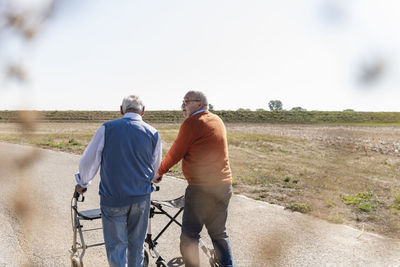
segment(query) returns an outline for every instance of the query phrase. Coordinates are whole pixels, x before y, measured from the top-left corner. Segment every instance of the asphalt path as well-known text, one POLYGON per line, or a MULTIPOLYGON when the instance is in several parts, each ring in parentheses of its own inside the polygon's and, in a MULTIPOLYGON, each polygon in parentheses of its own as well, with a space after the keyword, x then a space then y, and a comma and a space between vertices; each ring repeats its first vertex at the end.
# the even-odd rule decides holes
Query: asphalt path
MULTIPOLYGON (((69 251, 72 240, 72 227, 70 215, 70 204, 75 183, 73 176, 78 167, 80 156, 71 154, 5 143, 0 144, 0 266, 19 266, 29 263, 38 266, 70 266, 69 251)), ((282 207, 236 195, 231 199, 227 227, 231 240, 236 266, 400 266, 400 240, 387 238, 371 233, 364 232, 344 225, 333 224, 302 214, 285 210, 282 207)), ((179 266, 179 226, 172 224, 159 239, 157 247, 161 254, 171 266, 179 266)), ((164 177, 160 191, 153 193, 152 199, 167 200, 182 196, 187 182, 172 177, 164 177)), ((104 246, 88 249, 84 258, 85 266, 107 266, 104 246)), ((99 204, 98 187, 99 177, 97 176, 85 196, 85 201, 78 207, 83 210, 97 208, 99 204)), ((151 221, 154 235, 168 222, 167 216, 157 215, 151 221)), ((88 243, 102 241, 102 231, 88 232, 85 239, 88 243)), ((85 223, 84 228, 101 227, 100 220, 85 223)), ((210 242, 204 231, 204 240, 209 246, 210 242)), ((202 266, 207 266, 205 257, 202 257, 202 266)), ((174 214, 176 210, 166 208, 169 213, 174 214)))

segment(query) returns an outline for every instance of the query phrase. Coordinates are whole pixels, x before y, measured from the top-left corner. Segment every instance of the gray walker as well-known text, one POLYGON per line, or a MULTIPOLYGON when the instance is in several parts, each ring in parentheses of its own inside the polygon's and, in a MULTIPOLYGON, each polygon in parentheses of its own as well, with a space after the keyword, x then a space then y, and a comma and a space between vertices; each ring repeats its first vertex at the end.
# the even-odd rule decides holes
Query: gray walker
MULTIPOLYGON (((174 223, 181 227, 181 224, 176 219, 183 210, 184 208, 184 195, 176 199, 165 201, 151 200, 149 220, 147 233, 145 241, 144 262, 144 267, 149 265, 150 256, 154 260, 157 267, 167 267, 168 265, 157 249, 158 240, 171 224, 174 223), (151 222, 155 215, 164 215, 168 217, 169 221, 158 234, 154 238, 151 229, 151 222), (172 215, 165 210, 164 207, 175 209, 177 211, 172 215)), ((71 201, 71 217, 73 232, 73 240, 71 248, 69 249, 71 262, 71 267, 84 267, 83 259, 88 248, 104 245, 104 242, 100 242, 91 244, 86 244, 84 237, 85 232, 101 230, 103 229, 101 227, 84 229, 82 224, 94 220, 101 219, 101 209, 95 209, 80 211, 78 209, 78 202, 84 202, 85 197, 77 192, 75 192, 71 201)), ((200 247, 209 260, 210 267, 219 267, 220 265, 216 259, 216 255, 214 250, 206 247, 203 241, 200 238, 199 243, 200 247)), ((155 191, 159 191, 159 186, 153 186, 155 191)))
POLYGON ((100 242, 92 244, 86 244, 84 237, 84 232, 94 231, 98 230, 102 230, 102 228, 92 228, 84 230, 82 225, 83 221, 90 221, 98 219, 101 219, 101 213, 100 209, 95 209, 82 211, 78 211, 78 202, 84 202, 85 197, 77 192, 75 192, 71 201, 71 217, 73 233, 73 240, 72 247, 69 249, 72 267, 83 267, 83 258, 85 254, 87 248, 99 246, 104 245, 104 242, 100 242), (78 240, 78 234, 79 236, 79 243, 78 240))

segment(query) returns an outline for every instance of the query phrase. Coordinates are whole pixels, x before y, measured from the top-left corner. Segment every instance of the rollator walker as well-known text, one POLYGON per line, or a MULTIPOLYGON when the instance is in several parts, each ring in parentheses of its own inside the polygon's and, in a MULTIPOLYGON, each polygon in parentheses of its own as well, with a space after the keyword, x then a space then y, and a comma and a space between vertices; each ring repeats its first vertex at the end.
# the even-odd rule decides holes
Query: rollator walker
MULTIPOLYGON (((184 195, 175 199, 165 201, 151 200, 149 219, 147 234, 145 239, 144 262, 144 266, 149 266, 150 259, 152 259, 157 267, 167 267, 168 265, 164 258, 161 255, 157 248, 158 240, 169 227, 174 223, 181 227, 181 224, 176 219, 182 212, 184 208, 184 195), (152 220, 156 217, 159 215, 167 216, 170 220, 154 238, 151 229, 152 220), (164 207, 170 208, 176 211, 176 212, 172 214, 166 211, 164 207)), ((90 221, 101 219, 101 209, 93 209, 81 211, 78 208, 78 202, 84 202, 85 198, 83 194, 79 194, 78 192, 74 192, 71 202, 71 216, 73 235, 73 240, 71 248, 69 249, 71 262, 72 267, 84 267, 84 257, 88 248, 100 246, 104 245, 104 242, 99 242, 91 244, 87 244, 85 241, 85 233, 91 231, 97 231, 102 230, 102 227, 83 229, 84 225, 90 224, 90 221)), ((199 245, 201 249, 207 257, 211 267, 219 267, 220 265, 217 260, 214 249, 208 248, 200 238, 199 245)), ((153 186, 154 191, 159 191, 159 186, 153 186)))

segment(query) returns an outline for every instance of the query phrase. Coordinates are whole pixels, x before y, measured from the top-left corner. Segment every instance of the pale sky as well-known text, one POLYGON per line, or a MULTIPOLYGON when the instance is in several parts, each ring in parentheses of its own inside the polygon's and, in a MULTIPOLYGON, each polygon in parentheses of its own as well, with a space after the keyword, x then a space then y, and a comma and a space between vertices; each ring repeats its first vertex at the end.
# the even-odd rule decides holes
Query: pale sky
POLYGON ((286 1, 258 0, 203 0, 199 1, 177 0, 90 0, 84 1, 70 0, 64 2, 56 16, 44 27, 38 39, 32 45, 22 47, 9 42, 7 55, 2 58, 19 57, 29 68, 29 83, 23 86, 10 82, 0 85, 0 110, 28 108, 43 110, 118 110, 123 97, 129 94, 137 94, 143 99, 148 110, 180 110, 181 99, 188 90, 199 90, 204 92, 216 110, 267 109, 269 100, 281 100, 286 111, 299 106, 308 110, 400 111, 400 35, 396 27, 400 22, 400 0, 290 0, 286 1), (360 66, 380 66, 380 71, 370 83, 360 81, 360 66))

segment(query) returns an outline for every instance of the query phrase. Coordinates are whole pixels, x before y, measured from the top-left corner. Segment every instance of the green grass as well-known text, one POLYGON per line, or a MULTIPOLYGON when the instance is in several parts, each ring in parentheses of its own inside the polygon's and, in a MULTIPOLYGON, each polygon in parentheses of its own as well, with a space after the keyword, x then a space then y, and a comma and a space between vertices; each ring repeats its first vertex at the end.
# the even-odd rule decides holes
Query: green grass
POLYGON ((399 193, 395 195, 395 201, 400 204, 400 193, 399 193))
POLYGON ((9 142, 18 143, 26 143, 38 146, 44 148, 48 148, 65 151, 76 153, 82 153, 91 139, 92 134, 50 134, 36 134, 32 133, 32 134, 19 135, 15 137, 6 135, 0 135, 0 140, 9 142))
POLYGON ((290 210, 299 212, 303 213, 307 213, 311 211, 311 207, 309 203, 299 203, 295 202, 297 203, 290 203, 285 206, 286 209, 290 209, 290 210))
POLYGON ((360 211, 365 212, 370 212, 371 210, 376 208, 376 205, 375 204, 367 203, 361 203, 358 208, 359 208, 360 211))
POLYGON ((336 204, 334 201, 330 200, 326 202, 328 203, 325 205, 329 208, 333 208, 337 205, 336 204))
POLYGON ((17 137, 4 136, 0 136, 0 140, 10 142, 18 143, 22 142, 22 139, 17 137))
POLYGON ((35 144, 42 147, 47 147, 54 148, 62 150, 73 151, 80 151, 84 150, 86 146, 80 143, 73 139, 69 139, 68 141, 63 141, 57 142, 51 139, 50 139, 46 141, 38 141, 32 142, 35 144))
MULTIPOLYGON (((259 110, 257 111, 243 110, 232 111, 218 110, 213 112, 220 116, 226 122, 264 123, 307 124, 334 124, 372 126, 400 126, 400 112, 368 112, 346 111, 271 111, 259 110)), ((105 121, 121 117, 119 111, 34 111, 39 121, 57 121, 61 122, 80 121, 105 121)), ((176 110, 174 111, 146 111, 144 118, 147 122, 178 123, 183 121, 182 111, 176 110)), ((10 111, 4 110, 0 112, 0 121, 9 122, 15 122, 19 120, 21 111, 10 111)))
POLYGON ((343 202, 347 205, 352 205, 357 207, 359 211, 364 212, 369 212, 376 209, 378 204, 380 204, 380 202, 372 191, 367 191, 369 192, 361 192, 354 196, 341 196, 343 202))
POLYGON ((331 223, 342 224, 344 221, 343 217, 337 214, 338 215, 332 215, 328 216, 328 221, 333 222, 331 223))

